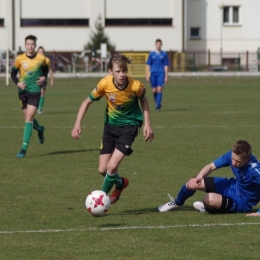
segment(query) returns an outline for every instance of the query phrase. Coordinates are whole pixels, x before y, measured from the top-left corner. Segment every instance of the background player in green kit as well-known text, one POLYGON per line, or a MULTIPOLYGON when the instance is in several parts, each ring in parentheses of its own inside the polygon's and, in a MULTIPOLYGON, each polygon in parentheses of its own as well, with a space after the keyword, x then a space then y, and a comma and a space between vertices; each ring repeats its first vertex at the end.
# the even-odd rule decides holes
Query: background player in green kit
MULTIPOLYGON (((47 67, 48 65, 49 70, 50 86, 52 87, 54 84, 53 70, 52 69, 50 59, 47 57, 45 55, 45 49, 41 46, 39 47, 38 48, 38 53, 45 56, 46 61, 47 67)), ((47 88, 47 80, 46 80, 41 87, 41 96, 38 108, 38 114, 42 114, 42 110, 44 105, 45 97, 45 92, 47 88)))
POLYGON ((41 94, 41 85, 47 80, 48 68, 45 57, 35 52, 37 37, 30 35, 25 38, 25 46, 26 52, 18 56, 15 61, 14 65, 11 72, 11 77, 14 82, 18 87, 18 91, 20 102, 23 112, 25 120, 25 126, 24 131, 23 142, 21 151, 17 154, 17 158, 22 158, 25 156, 32 134, 32 128, 38 131, 39 142, 42 144, 44 141, 44 127, 39 125, 38 121, 34 117, 38 107, 41 94), (19 79, 16 77, 19 70, 19 79))
POLYGON ((139 81, 127 76, 128 66, 131 62, 126 56, 116 53, 111 56, 108 66, 109 75, 103 78, 94 89, 89 96, 85 99, 80 107, 74 127, 71 134, 74 139, 79 139, 81 132, 81 122, 86 112, 93 101, 97 101, 104 95, 107 100, 107 106, 104 119, 105 125, 100 149, 99 164, 98 172, 105 177, 102 188, 104 192, 109 193, 115 183, 115 188, 110 197, 111 204, 115 203, 119 198, 123 189, 127 187, 129 183, 128 179, 118 175, 118 168, 120 163, 124 157, 129 155, 133 152, 131 146, 135 139, 144 120, 143 134, 145 142, 154 140, 154 135, 150 125, 150 116, 148 100, 145 96, 146 90, 144 86, 139 81), (139 106, 139 100, 141 107, 139 106))

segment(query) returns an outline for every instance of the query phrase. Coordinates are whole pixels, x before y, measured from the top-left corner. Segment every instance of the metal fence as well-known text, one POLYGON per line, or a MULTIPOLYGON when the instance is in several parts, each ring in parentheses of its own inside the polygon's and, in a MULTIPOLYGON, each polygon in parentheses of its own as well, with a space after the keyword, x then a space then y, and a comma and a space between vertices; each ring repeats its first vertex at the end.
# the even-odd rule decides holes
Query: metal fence
POLYGON ((259 71, 259 66, 258 53, 256 52, 243 51, 239 52, 226 52, 194 51, 189 51, 181 53, 174 52, 169 54, 171 62, 170 71, 176 72, 193 71, 246 71, 254 72, 259 71))
MULTIPOLYGON (((170 64, 169 67, 169 72, 192 72, 215 71, 236 71, 255 72, 260 71, 260 53, 251 51, 229 52, 213 52, 209 51, 189 51, 178 53, 180 52, 169 51, 168 54, 170 64)), ((77 73, 100 72, 107 72, 107 64, 111 55, 108 51, 108 55, 107 59, 101 59, 99 52, 93 53, 88 51, 60 52, 52 51, 45 54, 50 58, 53 71, 57 73, 77 73)), ((150 52, 121 51, 132 59, 132 65, 129 66, 129 74, 132 76, 145 76, 145 63, 150 52)), ((5 71, 5 52, 0 52, 0 73, 5 71)), ((10 66, 11 68, 16 55, 10 55, 10 66)))

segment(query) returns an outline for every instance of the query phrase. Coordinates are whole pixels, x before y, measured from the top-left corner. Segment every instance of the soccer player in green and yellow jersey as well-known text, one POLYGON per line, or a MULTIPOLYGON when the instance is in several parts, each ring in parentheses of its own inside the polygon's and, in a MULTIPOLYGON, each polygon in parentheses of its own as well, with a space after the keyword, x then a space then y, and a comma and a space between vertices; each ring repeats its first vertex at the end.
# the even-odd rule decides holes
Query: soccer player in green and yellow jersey
POLYGON ((24 131, 23 142, 21 151, 17 154, 17 158, 22 158, 25 156, 32 134, 32 128, 38 131, 39 142, 42 144, 44 141, 44 126, 40 126, 38 122, 34 117, 37 110, 41 94, 41 85, 47 80, 48 68, 45 57, 35 52, 37 37, 30 35, 25 38, 25 45, 26 53, 19 55, 16 59, 11 72, 11 77, 14 82, 18 88, 18 92, 21 108, 22 108, 25 120, 25 126, 24 131), (19 70, 19 79, 16 77, 19 70))
MULTIPOLYGON (((54 84, 53 72, 52 70, 51 63, 49 58, 45 56, 45 51, 43 47, 41 46, 39 47, 37 52, 42 55, 44 55, 46 60, 46 65, 47 63, 49 69, 50 83, 51 88, 54 84)), ((41 87, 41 96, 38 108, 38 114, 42 114, 43 104, 44 106, 45 97, 44 95, 47 88, 47 81, 45 81, 41 87)))
POLYGON ((123 189, 127 187, 129 183, 128 179, 118 175, 118 168, 120 163, 124 157, 129 155, 133 152, 131 146, 135 139, 144 120, 143 134, 145 142, 154 140, 154 135, 150 125, 150 116, 148 100, 145 96, 146 90, 144 86, 139 81, 127 76, 128 66, 131 62, 126 56, 116 53, 111 56, 108 66, 109 75, 103 78, 89 95, 83 102, 78 112, 77 118, 73 129, 71 133, 74 139, 79 139, 81 132, 81 122, 90 105, 105 95, 107 103, 104 120, 105 125, 100 149, 99 164, 98 172, 105 177, 102 188, 104 192, 109 193, 114 184, 115 188, 110 197, 111 204, 115 203, 119 198, 123 189))

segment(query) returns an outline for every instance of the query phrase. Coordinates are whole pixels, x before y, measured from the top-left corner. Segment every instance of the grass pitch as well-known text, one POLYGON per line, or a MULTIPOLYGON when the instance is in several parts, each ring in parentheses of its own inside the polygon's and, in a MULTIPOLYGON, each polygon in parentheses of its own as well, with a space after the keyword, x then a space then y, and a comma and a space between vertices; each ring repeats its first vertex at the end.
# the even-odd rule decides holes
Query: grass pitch
MULTIPOLYGON (((0 79, 1 86, 0 99, 1 184, 0 193, 1 202, 0 233, 0 260, 33 259, 94 259, 126 259, 130 260, 149 259, 192 259, 196 260, 225 259, 259 259, 259 234, 260 218, 248 218, 243 214, 217 215, 201 214, 193 209, 192 205, 194 201, 202 199, 204 193, 198 192, 187 201, 183 209, 165 213, 159 213, 156 207, 168 201, 167 192, 175 198, 181 186, 190 178, 196 176, 200 169, 228 150, 239 139, 249 140, 253 147, 253 153, 260 159, 260 148, 259 99, 260 93, 259 78, 232 77, 228 78, 182 77, 184 78, 171 78, 164 90, 162 113, 156 112, 151 90, 145 80, 141 79, 147 87, 147 96, 150 102, 151 122, 156 137, 153 143, 144 143, 142 133, 136 139, 133 146, 134 153, 129 157, 125 158, 120 166, 119 174, 130 179, 130 184, 117 203, 113 205, 104 217, 94 218, 86 210, 84 204, 86 196, 90 191, 101 188, 103 179, 97 174, 99 148, 103 127, 104 99, 93 104, 84 119, 82 138, 74 141, 70 135, 79 106, 83 100, 97 84, 99 78, 71 79, 56 79, 54 88, 48 87, 43 114, 35 116, 39 122, 46 127, 46 137, 44 145, 39 145, 35 131, 25 159, 18 159, 14 156, 20 149, 23 134, 24 120, 19 105, 16 87, 12 84, 8 87, 4 86, 4 79, 0 79)), ((212 174, 230 177, 232 172, 228 169, 222 169, 212 174)))

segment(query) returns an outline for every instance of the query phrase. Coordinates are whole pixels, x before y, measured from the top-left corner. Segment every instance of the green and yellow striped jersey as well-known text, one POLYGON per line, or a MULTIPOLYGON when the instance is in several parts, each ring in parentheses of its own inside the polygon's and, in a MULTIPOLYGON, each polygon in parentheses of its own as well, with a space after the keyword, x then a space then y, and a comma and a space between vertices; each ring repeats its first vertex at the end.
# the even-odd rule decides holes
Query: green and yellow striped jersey
POLYGON ((130 77, 127 77, 128 84, 125 88, 121 90, 116 87, 113 82, 113 76, 109 75, 102 79, 90 94, 89 97, 92 101, 100 100, 101 97, 106 96, 107 104, 104 120, 105 124, 108 124, 118 126, 133 125, 137 125, 141 127, 143 122, 143 114, 139 104, 139 99, 141 99, 145 96, 146 92, 145 88, 141 82, 130 77))
MULTIPOLYGON (((26 88, 25 91, 28 92, 40 92, 41 88, 36 82, 38 79, 38 77, 42 76, 42 67, 47 66, 45 56, 38 54, 33 58, 32 59, 26 56, 26 52, 22 54, 17 57, 13 67, 14 70, 19 70, 19 80, 20 82, 24 82, 26 84, 26 88)), ((21 92, 23 91, 19 88, 17 89, 21 92)))

